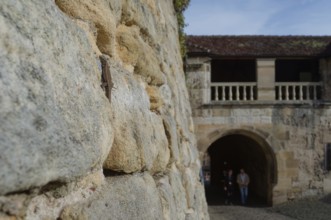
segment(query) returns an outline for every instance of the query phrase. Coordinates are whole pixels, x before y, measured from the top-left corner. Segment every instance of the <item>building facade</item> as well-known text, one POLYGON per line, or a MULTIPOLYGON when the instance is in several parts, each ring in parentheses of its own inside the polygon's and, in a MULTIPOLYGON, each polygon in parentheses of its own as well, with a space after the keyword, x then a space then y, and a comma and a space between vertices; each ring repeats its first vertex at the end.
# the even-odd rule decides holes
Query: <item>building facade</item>
POLYGON ((330 36, 188 36, 187 41, 188 52, 186 66, 186 79, 188 87, 198 142, 198 146, 206 173, 211 173, 211 184, 218 185, 223 170, 231 168, 237 171, 243 167, 251 177, 250 191, 269 205, 280 203, 293 199, 331 192, 331 40, 330 36))

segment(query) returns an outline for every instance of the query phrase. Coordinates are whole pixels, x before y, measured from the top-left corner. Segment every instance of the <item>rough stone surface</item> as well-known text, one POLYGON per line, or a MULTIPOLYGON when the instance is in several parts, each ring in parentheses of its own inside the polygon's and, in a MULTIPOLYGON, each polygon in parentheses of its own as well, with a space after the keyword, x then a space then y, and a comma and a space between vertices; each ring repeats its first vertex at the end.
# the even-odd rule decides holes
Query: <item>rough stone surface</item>
MULTIPOLYGON (((309 196, 329 193, 331 188, 327 185, 331 181, 330 171, 326 169, 326 146, 331 143, 331 119, 330 91, 331 87, 330 80, 331 68, 330 64, 331 58, 318 58, 319 66, 319 73, 322 83, 322 97, 318 100, 275 100, 276 85, 273 68, 260 72, 266 75, 262 77, 257 76, 258 89, 257 93, 262 95, 255 100, 222 100, 220 96, 218 102, 213 98, 216 94, 211 85, 212 70, 204 66, 215 65, 214 58, 198 57, 188 57, 187 77, 186 81, 189 91, 198 142, 198 147, 202 158, 204 154, 212 153, 207 149, 212 145, 220 148, 224 147, 230 150, 230 146, 220 142, 233 134, 239 138, 244 137, 256 142, 256 149, 263 149, 263 156, 267 158, 267 165, 262 169, 252 169, 253 179, 257 185, 250 184, 250 189, 254 189, 258 193, 263 191, 261 183, 267 183, 264 188, 269 192, 263 194, 270 198, 270 204, 276 204, 309 196), (268 172, 267 181, 257 180, 264 175, 258 174, 257 170, 263 170, 268 172), (259 88, 259 84, 269 89, 269 94, 263 94, 267 91, 259 88)), ((239 155, 246 153, 247 157, 246 171, 255 166, 255 157, 259 153, 251 151, 252 158, 248 159, 249 152, 242 151, 234 153, 239 155)), ((249 143, 244 140, 230 143, 237 146, 242 144, 248 147, 249 143)), ((268 64, 273 67, 273 60, 266 60, 260 63, 268 64)), ((231 159, 237 166, 241 163, 231 159)), ((221 95, 222 88, 220 86, 218 95, 221 95)), ((264 161, 261 156, 258 161, 264 161)), ((210 168, 207 164, 206 171, 210 168)), ((209 164, 214 164, 211 160, 209 164)))
POLYGON ((111 67, 113 80, 115 88, 113 92, 112 102, 111 104, 113 109, 117 109, 113 113, 112 123, 114 128, 115 137, 113 147, 104 165, 105 168, 129 173, 139 171, 144 169, 149 170, 161 171, 165 169, 169 159, 170 155, 167 138, 164 129, 161 117, 150 110, 150 106, 149 97, 144 87, 145 84, 138 75, 136 76, 114 64, 111 67))
POLYGON ((168 176, 163 176, 157 181, 157 185, 161 200, 161 202, 163 210, 163 218, 169 220, 173 219, 177 217, 176 207, 175 204, 173 191, 170 184, 168 176))
POLYGON ((63 219, 101 219, 99 220, 108 219, 152 219, 162 219, 162 210, 160 198, 153 178, 147 174, 137 174, 133 175, 128 175, 115 178, 107 178, 105 184, 97 190, 94 196, 82 204, 78 204, 70 206, 64 208, 60 217, 63 219))
POLYGON ((59 0, 51 1, 33 0, 21 1, 13 0, 0 4, 0 152, 0 218, 37 219, 209 219, 203 187, 198 178, 200 166, 194 133, 194 129, 179 47, 177 23, 172 0, 161 1, 143 0, 59 0), (106 97, 101 85, 105 87, 105 77, 108 81, 110 100, 106 97), (100 56, 107 62, 101 63, 100 56))
POLYGON ((89 0, 83 1, 55 0, 56 4, 58 5, 60 9, 64 10, 68 15, 83 21, 88 21, 95 26, 96 34, 96 43, 100 51, 110 56, 114 56, 115 44, 115 32, 113 31, 118 23, 116 13, 121 10, 121 1, 95 1, 89 0))
MULTIPOLYGON (((105 185, 105 178, 101 170, 86 176, 78 180, 65 184, 60 185, 55 183, 44 186, 39 190, 36 190, 32 195, 28 195, 26 199, 28 205, 26 208, 24 217, 27 219, 55 219, 63 213, 63 210, 67 207, 83 201, 87 201, 91 198, 95 197, 98 189, 105 185)), ((9 201, 12 202, 17 200, 10 199, 9 201)))
POLYGON ((1 158, 0 163, 0 194, 24 190, 37 186, 43 185, 51 181, 67 181, 85 174, 94 169, 99 169, 112 144, 113 134, 110 121, 110 106, 100 86, 100 71, 97 58, 93 53, 84 32, 58 10, 52 2, 34 1, 6 1, 0 5, 0 25, 1 29, 0 52, 0 143, 1 158))
POLYGON ((203 153, 212 142, 221 137, 229 131, 247 131, 252 134, 256 134, 270 143, 271 148, 276 158, 277 164, 277 183, 273 189, 273 201, 275 204, 287 201, 288 199, 299 198, 312 195, 318 195, 322 193, 329 193, 329 187, 322 182, 328 182, 330 175, 324 171, 324 157, 325 143, 330 143, 330 115, 324 107, 316 108, 306 108, 282 107, 276 108, 271 112, 257 107, 247 108, 237 108, 235 112, 229 107, 223 107, 223 109, 228 109, 232 114, 231 118, 224 116, 215 111, 209 117, 204 117, 200 116, 195 118, 197 126, 200 149, 203 153))

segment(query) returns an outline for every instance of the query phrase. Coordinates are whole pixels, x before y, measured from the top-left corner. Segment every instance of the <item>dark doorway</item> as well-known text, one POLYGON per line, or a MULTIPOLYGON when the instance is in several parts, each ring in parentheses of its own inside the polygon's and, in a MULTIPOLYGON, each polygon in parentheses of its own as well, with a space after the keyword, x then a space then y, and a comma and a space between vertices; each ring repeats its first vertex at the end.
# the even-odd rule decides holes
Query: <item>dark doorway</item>
MULTIPOLYGON (((251 180, 249 187, 249 204, 253 206, 267 206, 272 205, 272 187, 274 180, 274 169, 275 165, 273 153, 268 151, 264 145, 249 137, 249 136, 238 134, 232 134, 223 137, 214 142, 209 148, 207 153, 209 154, 210 160, 210 172, 211 176, 210 183, 206 188, 207 196, 207 200, 209 204, 222 204, 224 198, 222 196, 222 188, 223 170, 233 169, 235 176, 239 173, 240 168, 244 168, 249 175, 251 180)), ((239 201, 239 191, 237 186, 236 188, 234 197, 239 201)))

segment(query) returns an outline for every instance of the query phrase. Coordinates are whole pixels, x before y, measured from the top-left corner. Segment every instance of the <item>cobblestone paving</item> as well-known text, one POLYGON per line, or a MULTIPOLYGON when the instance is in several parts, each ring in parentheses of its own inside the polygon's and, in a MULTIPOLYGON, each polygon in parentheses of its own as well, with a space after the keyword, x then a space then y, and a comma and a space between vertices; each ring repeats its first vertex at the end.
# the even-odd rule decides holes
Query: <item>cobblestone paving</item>
POLYGON ((220 205, 216 206, 209 206, 209 212, 211 220, 273 220, 295 220, 293 219, 302 220, 331 220, 331 195, 322 198, 321 197, 317 197, 306 199, 290 202, 270 208, 256 207, 246 207, 237 205, 231 206, 220 205))

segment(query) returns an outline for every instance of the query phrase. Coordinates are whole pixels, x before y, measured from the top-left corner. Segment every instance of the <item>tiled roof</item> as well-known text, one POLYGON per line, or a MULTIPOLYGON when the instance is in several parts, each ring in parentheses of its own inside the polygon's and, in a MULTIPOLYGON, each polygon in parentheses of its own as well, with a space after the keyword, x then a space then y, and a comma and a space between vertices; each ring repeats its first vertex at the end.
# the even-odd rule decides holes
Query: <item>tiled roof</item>
POLYGON ((203 54, 212 56, 235 57, 299 57, 331 56, 331 36, 263 36, 261 35, 253 36, 246 35, 248 36, 187 36, 187 43, 188 55, 203 54))

